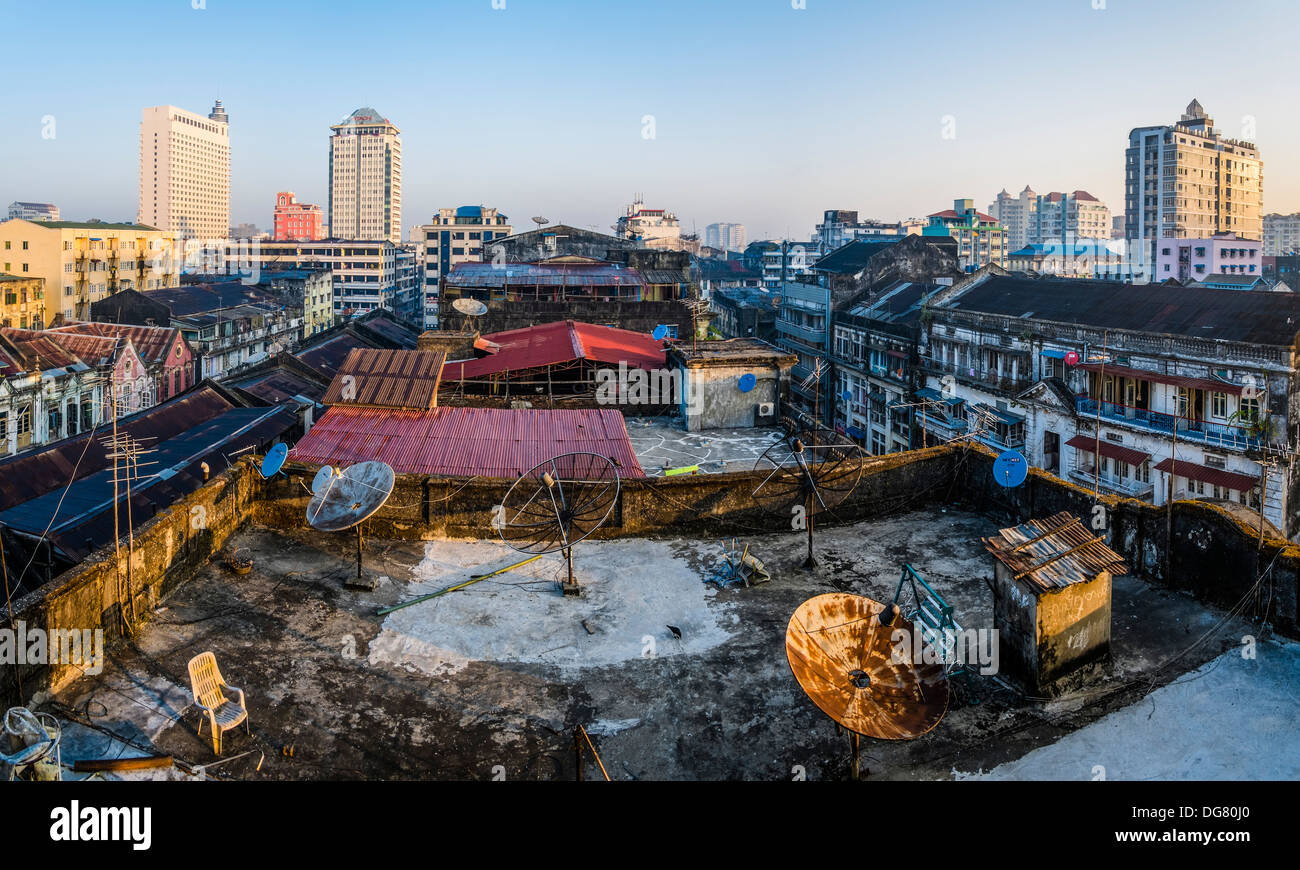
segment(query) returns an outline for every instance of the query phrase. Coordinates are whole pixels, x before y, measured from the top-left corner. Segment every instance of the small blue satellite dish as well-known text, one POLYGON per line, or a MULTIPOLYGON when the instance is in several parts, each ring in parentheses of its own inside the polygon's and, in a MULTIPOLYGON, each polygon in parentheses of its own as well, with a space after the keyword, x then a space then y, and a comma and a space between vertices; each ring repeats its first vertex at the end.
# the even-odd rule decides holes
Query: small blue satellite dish
POLYGON ((1010 488, 1018 487, 1026 481, 1028 468, 1027 462, 1021 454, 1014 450, 1007 450, 1000 454, 994 462, 993 470, 994 478, 999 485, 1010 488))
POLYGON ((282 442, 272 447, 264 458, 261 467, 261 474, 263 478, 270 478, 280 471, 287 457, 288 445, 282 442))
POLYGON ((850 390, 844 390, 840 395, 841 399, 846 403, 850 403, 852 400, 852 394, 850 390))
POLYGON ((653 339, 657 341, 662 340, 666 337, 668 330, 666 325, 660 324, 654 329, 652 335, 653 339))
POLYGON ((747 393, 754 389, 756 385, 756 376, 751 373, 744 373, 738 380, 738 386, 741 392, 747 393))

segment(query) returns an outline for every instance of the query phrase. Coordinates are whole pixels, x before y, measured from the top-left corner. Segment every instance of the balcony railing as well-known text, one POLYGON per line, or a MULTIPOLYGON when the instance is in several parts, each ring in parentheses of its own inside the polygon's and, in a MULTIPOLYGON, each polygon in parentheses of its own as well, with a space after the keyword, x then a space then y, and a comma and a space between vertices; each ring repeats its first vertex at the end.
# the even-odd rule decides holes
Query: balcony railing
POLYGON ((1175 415, 1082 396, 1076 396, 1076 409, 1082 415, 1100 417, 1104 420, 1123 423, 1173 437, 1176 425, 1178 439, 1200 442, 1227 449, 1244 450, 1261 448, 1263 441, 1259 430, 1244 426, 1175 415))
POLYGON ((1154 489, 1153 484, 1140 481, 1133 478, 1122 478, 1105 472, 1095 476, 1093 467, 1080 465, 1072 468, 1069 473, 1071 478, 1083 484, 1091 486, 1096 482, 1103 488, 1132 497, 1142 499, 1148 499, 1153 495, 1154 489))
POLYGON ((959 381, 997 389, 1006 392, 1018 392, 1028 387, 1033 381, 1020 372, 1014 378, 1006 371, 1000 373, 995 370, 987 370, 938 361, 926 357, 923 364, 927 370, 939 374, 952 374, 959 381))

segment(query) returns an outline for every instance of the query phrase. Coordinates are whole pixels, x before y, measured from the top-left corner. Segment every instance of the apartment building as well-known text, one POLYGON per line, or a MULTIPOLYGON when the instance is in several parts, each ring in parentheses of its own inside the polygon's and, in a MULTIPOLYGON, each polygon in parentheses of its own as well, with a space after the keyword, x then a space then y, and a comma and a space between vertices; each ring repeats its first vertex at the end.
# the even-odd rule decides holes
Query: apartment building
POLYGON ((1110 239, 1113 232, 1113 220, 1109 207, 1087 191, 1036 193, 1027 185, 1019 195, 1013 197, 1003 188, 989 208, 989 212, 1006 230, 1006 242, 1009 251, 1016 251, 1028 245, 1071 242, 1084 239, 1110 239))
POLYGON ((856 210, 833 209, 824 211, 822 221, 815 226, 812 238, 822 250, 830 252, 852 241, 864 239, 871 239, 882 236, 899 236, 907 234, 901 223, 891 223, 874 219, 860 219, 856 210))
POLYGON ((218 99, 210 114, 206 117, 169 105, 144 108, 140 126, 138 223, 167 231, 182 240, 215 240, 228 238, 230 211, 230 159, 229 118, 218 99))
POLYGON ((48 221, 58 221, 60 217, 60 211, 57 205, 50 203, 39 203, 16 201, 9 203, 7 219, 17 219, 37 221, 43 220, 48 221))
POLYGON ((1245 293, 1191 286, 1172 293, 1159 283, 1137 286, 1110 281, 1028 278, 982 273, 935 297, 931 322, 922 337, 920 355, 928 401, 917 422, 939 439, 970 436, 997 450, 1020 450, 1032 465, 1098 490, 1164 504, 1168 498, 1212 500, 1246 516, 1263 506, 1264 518, 1294 539, 1300 528, 1287 448, 1299 422, 1288 392, 1296 374, 1295 344, 1300 327, 1300 296, 1288 293, 1245 293))
POLYGON ((950 235, 957 243, 957 262, 960 269, 967 272, 974 272, 988 265, 1005 267, 1008 250, 1005 230, 994 216, 975 210, 972 199, 955 199, 953 208, 927 215, 928 222, 922 231, 921 236, 937 236, 950 235))
POLYGON ((743 224, 726 222, 717 222, 707 226, 705 230, 705 245, 722 251, 743 251, 746 246, 747 240, 746 228, 743 224))
POLYGON ((1274 213, 1263 216, 1263 252, 1265 256, 1277 256, 1300 253, 1300 212, 1286 215, 1274 213))
MULTIPOLYGON (((239 274, 250 266, 255 270, 272 273, 293 270, 318 271, 326 268, 331 274, 331 319, 351 317, 379 308, 385 308, 412 323, 423 323, 420 309, 423 265, 422 248, 412 245, 396 245, 385 240, 377 241, 327 239, 313 242, 263 242, 241 256, 251 258, 252 263, 238 263, 233 256, 226 261, 229 274, 239 274)), ((313 315, 313 319, 320 320, 325 315, 313 315)))
POLYGON ((1220 233, 1207 238, 1163 238, 1158 240, 1155 264, 1154 280, 1162 282, 1172 278, 1181 282, 1205 280, 1211 276, 1223 275, 1263 277, 1262 243, 1258 240, 1243 238, 1234 233, 1220 233))
POLYGON ((350 240, 384 240, 396 245, 401 244, 402 170, 400 129, 370 106, 358 109, 341 122, 331 127, 329 176, 330 180, 329 205, 330 234, 335 238, 350 240))
POLYGON ((39 329, 46 325, 44 279, 37 277, 22 277, 0 273, 0 326, 39 329))
POLYGON ((67 320, 87 320, 92 303, 121 288, 153 289, 179 285, 182 258, 172 233, 141 225, 88 222, 10 220, 0 224, 0 272, 23 278, 44 278, 44 320, 47 325, 58 315, 67 320))
POLYGON ((438 327, 440 282, 459 263, 489 261, 493 258, 488 246, 494 239, 503 239, 512 235, 513 231, 508 218, 496 209, 480 206, 463 206, 456 208, 442 208, 432 218, 430 223, 412 228, 411 241, 423 245, 423 297, 421 301, 424 325, 432 330, 438 327))
MULTIPOLYGON (((1263 172, 1260 152, 1253 143, 1223 136, 1197 100, 1192 101, 1176 124, 1136 128, 1131 131, 1125 157, 1125 224, 1131 259, 1154 265, 1161 239, 1179 238, 1202 239, 1229 232, 1248 239, 1263 239, 1263 172)), ((1160 280, 1148 271, 1134 275, 1139 280, 1160 280)))

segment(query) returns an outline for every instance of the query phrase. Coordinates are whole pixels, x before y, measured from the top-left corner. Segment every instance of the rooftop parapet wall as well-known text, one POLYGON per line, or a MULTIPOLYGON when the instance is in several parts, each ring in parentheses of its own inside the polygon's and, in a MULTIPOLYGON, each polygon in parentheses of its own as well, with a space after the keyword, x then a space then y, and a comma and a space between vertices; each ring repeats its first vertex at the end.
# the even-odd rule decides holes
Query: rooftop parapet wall
MULTIPOLYGON (((258 474, 247 457, 184 498, 165 509, 136 530, 129 567, 131 596, 126 595, 128 567, 127 542, 123 538, 120 564, 113 549, 105 548, 49 583, 13 601, 13 623, 23 622, 27 631, 42 629, 52 638, 54 631, 102 631, 105 646, 122 637, 125 616, 137 624, 144 622, 165 596, 203 567, 250 514, 250 501, 257 493, 258 474)), ((20 665, 18 675, 10 662, 0 662, 0 703, 25 703, 35 692, 59 686, 83 673, 81 666, 69 663, 20 665), (23 692, 19 700, 16 675, 21 677, 23 692)), ((0 628, 9 629, 8 612, 0 620, 0 628)))

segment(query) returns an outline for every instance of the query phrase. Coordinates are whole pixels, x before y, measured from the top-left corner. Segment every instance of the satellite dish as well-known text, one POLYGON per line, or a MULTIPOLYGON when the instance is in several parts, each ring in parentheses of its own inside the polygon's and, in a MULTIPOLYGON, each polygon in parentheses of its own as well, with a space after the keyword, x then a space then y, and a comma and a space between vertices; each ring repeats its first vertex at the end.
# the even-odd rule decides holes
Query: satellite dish
POLYGON ((753 499, 765 512, 788 520, 797 506, 804 510, 808 549, 803 568, 810 569, 816 566, 813 551, 814 515, 831 510, 845 500, 858 484, 862 473, 861 450, 855 443, 826 430, 818 430, 789 435, 773 444, 758 458, 754 470, 760 481, 751 494, 753 499))
POLYGON ((550 222, 546 217, 541 216, 534 216, 530 219, 540 227, 550 222))
POLYGON ((653 340, 659 341, 663 340, 667 334, 668 330, 666 325, 661 324, 656 326, 652 333, 653 340))
POLYGON ((886 605, 866 597, 844 593, 829 593, 813 597, 797 607, 789 622, 786 637, 787 658, 796 680, 815 705, 851 734, 853 777, 858 777, 859 735, 888 740, 913 740, 931 731, 945 715, 951 692, 941 663, 916 663, 914 654, 898 656, 894 632, 901 631, 911 638, 914 625, 901 615, 896 604, 886 605))
POLYGON ((757 380, 755 375, 751 373, 746 373, 741 375, 738 381, 738 388, 743 393, 747 393, 751 391, 755 388, 757 380))
POLYGON ((282 442, 274 445, 263 459, 260 469, 261 476, 266 480, 279 473, 287 457, 288 451, 288 445, 282 442))
POLYGON ((457 312, 469 316, 480 316, 486 313, 488 308, 482 301, 467 297, 458 298, 452 302, 452 306, 457 312))
MULTIPOLYGON (((357 571, 355 583, 348 583, 361 588, 374 588, 373 584, 362 581, 362 523, 380 509, 387 502, 395 483, 394 470, 387 464, 376 460, 356 464, 332 475, 330 484, 314 494, 308 505, 306 513, 309 524, 320 531, 335 532, 357 527, 357 571)), ((318 471, 316 481, 322 476, 318 471)))
POLYGON ((311 490, 315 495, 319 495, 334 482, 336 478, 341 472, 337 472, 332 466, 326 465, 320 468, 314 478, 311 486, 311 490))
POLYGON ((993 474, 997 483, 1004 487, 1011 488, 1017 487, 1024 483, 1027 477, 1028 465, 1024 457, 1018 452, 1014 450, 1007 450, 1000 454, 996 459, 993 466, 993 474))
POLYGON ((573 578, 572 547, 598 529, 608 517, 618 498, 620 483, 618 472, 610 459, 594 453, 577 452, 558 455, 537 465, 524 474, 510 487, 503 500, 496 529, 505 544, 520 552, 539 555, 563 550, 568 566, 568 581, 561 589, 567 594, 578 594, 579 589, 573 578))
POLYGON ((1068 351, 1065 355, 1064 360, 1067 365, 1074 366, 1078 364, 1079 360, 1079 354, 1075 351, 1068 351))
POLYGON ((851 403, 852 399, 852 391, 845 389, 840 395, 840 397, 845 404, 851 403))

